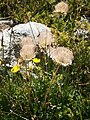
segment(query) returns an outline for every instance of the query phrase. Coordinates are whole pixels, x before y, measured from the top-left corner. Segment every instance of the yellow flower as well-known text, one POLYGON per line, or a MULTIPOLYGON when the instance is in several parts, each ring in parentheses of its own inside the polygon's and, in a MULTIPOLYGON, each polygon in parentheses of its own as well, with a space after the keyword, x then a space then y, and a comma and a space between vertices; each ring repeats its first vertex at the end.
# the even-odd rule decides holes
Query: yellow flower
POLYGON ((34 63, 40 63, 40 59, 36 58, 32 59, 34 63))
POLYGON ((16 72, 20 71, 20 65, 15 65, 11 70, 12 73, 16 73, 16 72))

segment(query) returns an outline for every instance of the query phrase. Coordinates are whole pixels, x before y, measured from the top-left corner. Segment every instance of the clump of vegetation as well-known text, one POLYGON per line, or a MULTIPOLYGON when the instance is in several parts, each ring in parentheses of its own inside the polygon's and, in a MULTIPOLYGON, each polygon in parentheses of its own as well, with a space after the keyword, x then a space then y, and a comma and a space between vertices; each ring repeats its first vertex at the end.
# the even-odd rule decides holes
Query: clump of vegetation
POLYGON ((3 120, 42 120, 56 120, 54 119, 61 120, 81 120, 90 119, 90 70, 89 72, 90 66, 90 24, 87 18, 90 17, 89 12, 90 14, 90 4, 89 0, 68 0, 67 4, 69 8, 67 14, 59 13, 59 16, 53 12, 55 8, 55 6, 58 2, 58 0, 45 0, 47 1, 39 0, 36 1, 32 0, 28 1, 24 0, 23 1, 13 0, 1 0, 0 7, 0 17, 9 17, 14 20, 16 24, 19 23, 24 23, 29 21, 29 20, 37 22, 43 23, 51 28, 53 34, 58 47, 63 46, 68 48, 72 50, 74 54, 74 59, 72 65, 64 67, 58 64, 50 58, 45 54, 41 53, 39 49, 36 58, 32 59, 30 64, 26 63, 24 68, 20 68, 19 65, 12 68, 6 66, 4 59, 0 59, 0 119, 3 120))

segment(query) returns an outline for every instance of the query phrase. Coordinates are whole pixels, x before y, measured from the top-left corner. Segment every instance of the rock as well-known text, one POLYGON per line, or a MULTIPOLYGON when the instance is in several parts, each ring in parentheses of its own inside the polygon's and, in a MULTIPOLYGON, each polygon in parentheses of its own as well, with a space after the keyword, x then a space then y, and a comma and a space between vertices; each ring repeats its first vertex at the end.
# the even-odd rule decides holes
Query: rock
MULTIPOLYGON (((51 31, 48 27, 43 24, 34 22, 29 21, 31 22, 29 22, 24 24, 20 24, 16 25, 13 27, 4 29, 4 31, 3 29, 1 33, 0 31, 0 43, 4 42, 3 43, 4 51, 4 58, 8 61, 6 62, 10 65, 8 66, 13 66, 17 64, 17 59, 21 56, 19 55, 23 56, 22 53, 23 55, 22 51, 25 50, 26 52, 26 47, 30 47, 30 45, 23 46, 23 49, 21 43, 21 42, 23 38, 28 36, 28 37, 32 38, 32 40, 34 44, 38 44, 38 41, 39 35, 41 39, 41 32, 45 32, 47 34, 49 31, 50 35, 51 36, 52 36, 51 31), (21 54, 20 52, 21 49, 21 54)), ((0 58, 2 58, 2 50, 0 52, 0 58)), ((27 48, 28 50, 30 49, 28 48, 27 48)), ((25 60, 25 55, 24 58, 25 60)), ((2 48, 2 46, 0 47, 2 48)))

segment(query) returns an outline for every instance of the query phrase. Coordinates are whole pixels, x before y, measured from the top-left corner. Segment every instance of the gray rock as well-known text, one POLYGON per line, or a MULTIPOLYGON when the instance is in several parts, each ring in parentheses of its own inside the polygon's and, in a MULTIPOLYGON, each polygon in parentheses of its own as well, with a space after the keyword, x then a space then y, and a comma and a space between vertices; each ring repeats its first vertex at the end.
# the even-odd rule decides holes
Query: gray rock
POLYGON ((3 55, 3 50, 2 50, 4 47, 4 58, 6 59, 7 63, 7 65, 12 66, 16 65, 17 63, 17 59, 20 55, 20 50, 21 48, 20 43, 22 38, 26 36, 28 36, 32 37, 34 42, 37 43, 37 39, 39 36, 41 32, 46 31, 50 32, 51 34, 51 30, 46 26, 44 24, 33 22, 30 21, 30 22, 24 24, 20 24, 16 25, 15 26, 10 28, 6 28, 4 31, 3 29, 1 33, 0 31, 0 57, 1 59, 3 55), (1 44, 1 43, 3 43, 3 47, 1 44))

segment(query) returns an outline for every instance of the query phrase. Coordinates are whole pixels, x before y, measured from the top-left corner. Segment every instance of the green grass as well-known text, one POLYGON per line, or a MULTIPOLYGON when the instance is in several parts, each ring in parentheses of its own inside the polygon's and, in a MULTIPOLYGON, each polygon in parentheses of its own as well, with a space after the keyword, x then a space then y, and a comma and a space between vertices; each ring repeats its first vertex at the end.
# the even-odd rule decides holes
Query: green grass
POLYGON ((0 78, 1 76, 0 83, 0 106, 1 120, 7 119, 10 120, 14 120, 25 119, 25 118, 29 119, 33 118, 38 119, 45 119, 52 120, 56 119, 67 120, 71 119, 74 120, 78 120, 89 119, 90 117, 90 82, 89 78, 90 78, 88 69, 89 69, 88 53, 86 52, 89 52, 85 50, 82 54, 76 55, 72 65, 67 67, 59 66, 59 68, 55 75, 53 77, 53 72, 55 73, 57 66, 53 62, 49 60, 47 68, 46 68, 45 64, 44 59, 40 62, 42 63, 37 64, 38 69, 34 67, 33 73, 37 75, 37 78, 31 75, 28 75, 28 78, 23 77, 23 76, 20 72, 16 73, 11 73, 11 71, 6 67, 7 68, 1 67, 0 70, 0 78))
POLYGON ((82 15, 88 16, 89 10, 89 4, 88 0, 82 0, 79 5, 77 1, 74 6, 74 1, 69 0, 68 2, 70 8, 69 12, 66 16, 62 16, 59 18, 52 13, 55 5, 59 0, 47 2, 47 1, 41 2, 38 0, 40 4, 36 6, 37 2, 36 3, 32 0, 30 5, 24 2, 24 1, 19 3, 14 4, 15 1, 10 2, 7 7, 5 1, 1 1, 0 5, 3 11, 0 15, 1 17, 10 15, 16 22, 25 22, 30 20, 43 23, 50 27, 55 38, 58 46, 64 46, 69 48, 73 51, 74 55, 74 59, 72 65, 67 67, 59 66, 54 62, 47 56, 45 54, 41 59, 41 53, 38 53, 38 57, 42 60, 39 64, 36 64, 36 67, 32 71, 30 70, 27 74, 25 69, 23 74, 19 71, 16 73, 12 73, 10 68, 0 65, 0 120, 89 120, 90 118, 90 70, 89 72, 90 66, 90 23, 86 21, 81 22, 80 19, 82 15), (87 39, 84 34, 80 36, 74 34, 77 29, 85 29, 89 31, 87 39), (24 15, 29 16, 27 20, 24 15), (23 9, 23 3, 25 3, 23 9), (30 74, 34 72, 34 75, 30 74), (7 9, 9 9, 7 13, 7 9), (42 7, 43 4, 43 9, 42 7))

